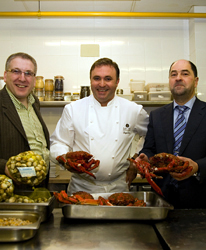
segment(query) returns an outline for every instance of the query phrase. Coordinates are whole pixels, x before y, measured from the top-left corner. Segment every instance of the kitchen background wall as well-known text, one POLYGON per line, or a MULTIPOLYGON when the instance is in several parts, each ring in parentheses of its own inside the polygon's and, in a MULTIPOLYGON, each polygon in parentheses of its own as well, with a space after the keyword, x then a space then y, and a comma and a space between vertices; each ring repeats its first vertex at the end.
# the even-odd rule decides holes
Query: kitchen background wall
MULTIPOLYGON (((129 83, 130 79, 143 80, 147 83, 168 83, 168 70, 171 63, 176 60, 181 58, 190 59, 198 65, 200 80, 199 91, 202 99, 206 92, 206 76, 205 71, 206 45, 206 19, 137 19, 115 18, 71 18, 63 19, 59 18, 53 19, 23 19, 0 19, 0 75, 3 75, 5 61, 10 54, 20 51, 26 52, 30 54, 37 60, 38 66, 38 71, 37 75, 41 75, 46 79, 54 78, 55 74, 64 76, 65 91, 75 92, 79 91, 81 85, 89 85, 89 71, 92 64, 98 57, 81 57, 80 52, 80 48, 82 44, 98 44, 100 49, 100 57, 108 57, 117 62, 121 70, 119 87, 123 89, 126 95, 129 91, 129 83)), ((194 7, 196 12, 206 12, 206 7, 194 7)))
MULTIPOLYGON (((22 51, 30 54, 37 60, 38 66, 38 75, 42 76, 46 79, 54 79, 54 76, 61 75, 65 78, 64 83, 64 91, 76 92, 80 90, 80 86, 90 84, 89 75, 90 68, 94 61, 101 57, 109 57, 118 63, 121 72, 119 87, 124 90, 124 94, 128 94, 130 90, 129 85, 130 79, 139 80, 145 80, 146 84, 151 83, 168 83, 168 71, 172 62, 182 58, 191 60, 197 65, 199 73, 198 97, 203 100, 206 100, 206 76, 205 72, 206 56, 206 19, 140 19, 118 18, 81 18, 25 19, 2 19, 0 21, 0 76, 3 75, 6 59, 10 54, 22 51), (98 44, 100 49, 99 57, 81 57, 80 49, 82 44, 98 44)), ((40 108, 44 119, 48 126, 50 133, 54 131, 57 122, 61 115, 63 108, 57 107, 55 108, 40 108)), ((193 7, 190 12, 201 12, 206 13, 206 7, 193 7)), ((146 111, 150 112, 151 108, 146 107, 146 111)))

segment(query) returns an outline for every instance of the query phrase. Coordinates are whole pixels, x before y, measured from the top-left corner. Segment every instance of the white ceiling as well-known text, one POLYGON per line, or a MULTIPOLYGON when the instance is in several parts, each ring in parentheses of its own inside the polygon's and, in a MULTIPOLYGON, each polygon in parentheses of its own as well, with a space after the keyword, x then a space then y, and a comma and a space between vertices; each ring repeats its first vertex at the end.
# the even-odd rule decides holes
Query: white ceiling
POLYGON ((55 0, 22 0, 24 1, 16 0, 0 0, 0 12, 33 11, 35 12, 39 10, 42 11, 71 11, 78 12, 76 11, 95 12, 185 12, 185 13, 189 12, 192 6, 206 6, 206 0, 135 0, 131 1, 127 0, 126 1, 120 0, 115 0, 111 1, 105 0, 100 1, 100 0, 87 1, 73 0, 75 1, 65 0, 61 1, 55 0))

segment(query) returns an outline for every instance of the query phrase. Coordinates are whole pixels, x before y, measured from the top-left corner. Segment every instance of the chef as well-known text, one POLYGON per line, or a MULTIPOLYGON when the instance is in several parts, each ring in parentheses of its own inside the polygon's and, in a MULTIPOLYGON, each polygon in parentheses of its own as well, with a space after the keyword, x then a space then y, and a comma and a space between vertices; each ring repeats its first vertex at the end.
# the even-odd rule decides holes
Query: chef
POLYGON ((129 187, 132 181, 136 176, 137 172, 133 165, 126 159, 129 157, 133 139, 137 133, 140 138, 139 144, 137 152, 141 149, 147 129, 148 121, 148 115, 142 106, 122 98, 115 95, 116 89, 119 83, 119 76, 120 74, 118 65, 109 58, 101 58, 94 63, 90 70, 90 76, 92 95, 79 100, 65 106, 61 117, 51 138, 50 156, 52 161, 57 163, 56 156, 63 155, 70 151, 85 151, 93 155, 96 160, 100 160, 100 166, 92 171, 97 179, 83 173, 80 174, 71 170, 72 176, 68 188, 68 195, 78 191, 85 191, 91 193, 125 192, 129 191, 129 187))

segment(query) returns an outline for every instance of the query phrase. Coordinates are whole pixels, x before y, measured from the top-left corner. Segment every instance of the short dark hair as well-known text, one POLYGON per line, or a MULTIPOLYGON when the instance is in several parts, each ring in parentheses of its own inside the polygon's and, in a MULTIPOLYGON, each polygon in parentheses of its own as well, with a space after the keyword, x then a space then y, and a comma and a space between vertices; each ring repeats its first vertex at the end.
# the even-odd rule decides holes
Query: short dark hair
MULTIPOLYGON (((195 64, 188 60, 188 61, 190 64, 190 65, 195 77, 199 76, 198 75, 197 68, 195 64)), ((170 67, 169 72, 169 74, 173 65, 176 61, 172 63, 170 67)))
POLYGON ((29 60, 33 63, 34 67, 34 72, 36 76, 37 70, 37 65, 36 61, 33 57, 26 53, 20 52, 17 53, 13 54, 8 57, 5 65, 5 69, 6 71, 9 70, 10 62, 14 59, 20 57, 20 58, 29 60))
POLYGON ((103 65, 108 65, 114 67, 116 71, 116 75, 117 79, 119 79, 120 73, 119 67, 118 67, 117 63, 112 61, 111 59, 107 58, 102 58, 100 59, 99 59, 93 63, 92 67, 91 65, 90 74, 90 78, 91 80, 91 75, 92 71, 96 68, 94 67, 99 67, 103 65))

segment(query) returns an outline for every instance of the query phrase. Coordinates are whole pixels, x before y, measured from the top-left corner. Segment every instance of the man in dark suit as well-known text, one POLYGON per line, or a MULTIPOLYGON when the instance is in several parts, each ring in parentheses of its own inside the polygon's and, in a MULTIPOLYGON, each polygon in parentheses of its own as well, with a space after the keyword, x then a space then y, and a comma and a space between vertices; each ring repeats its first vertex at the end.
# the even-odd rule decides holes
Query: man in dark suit
MULTIPOLYGON (((49 133, 40 113, 40 104, 38 98, 31 93, 35 85, 35 77, 37 70, 37 65, 35 59, 29 55, 24 53, 16 53, 9 56, 6 62, 4 76, 5 86, 0 92, 0 174, 6 174, 11 177, 7 168, 6 164, 9 158, 25 151, 31 150, 41 155, 47 163, 48 171, 47 178, 42 182, 41 186, 47 186, 49 175, 49 148, 50 144, 49 137, 49 133)), ((15 189, 21 189, 25 187, 22 185, 16 185, 15 189)))
POLYGON ((151 112, 149 121, 148 130, 143 148, 140 152, 140 154, 136 161, 141 160, 148 160, 148 158, 156 154, 164 152, 178 155, 180 159, 189 161, 189 165, 193 167, 191 173, 184 177, 180 178, 171 174, 164 174, 162 179, 153 179, 161 189, 167 201, 174 205, 175 208, 206 208, 206 103, 200 100, 195 96, 195 92, 198 82, 197 71, 196 67, 192 62, 185 60, 178 60, 171 65, 169 72, 169 84, 174 100, 171 104, 166 105, 151 112), (179 141, 180 147, 174 149, 175 138, 174 131, 175 126, 178 115, 177 105, 187 107, 184 113, 184 117, 186 124, 186 128, 182 132, 183 135, 182 140, 179 141))

